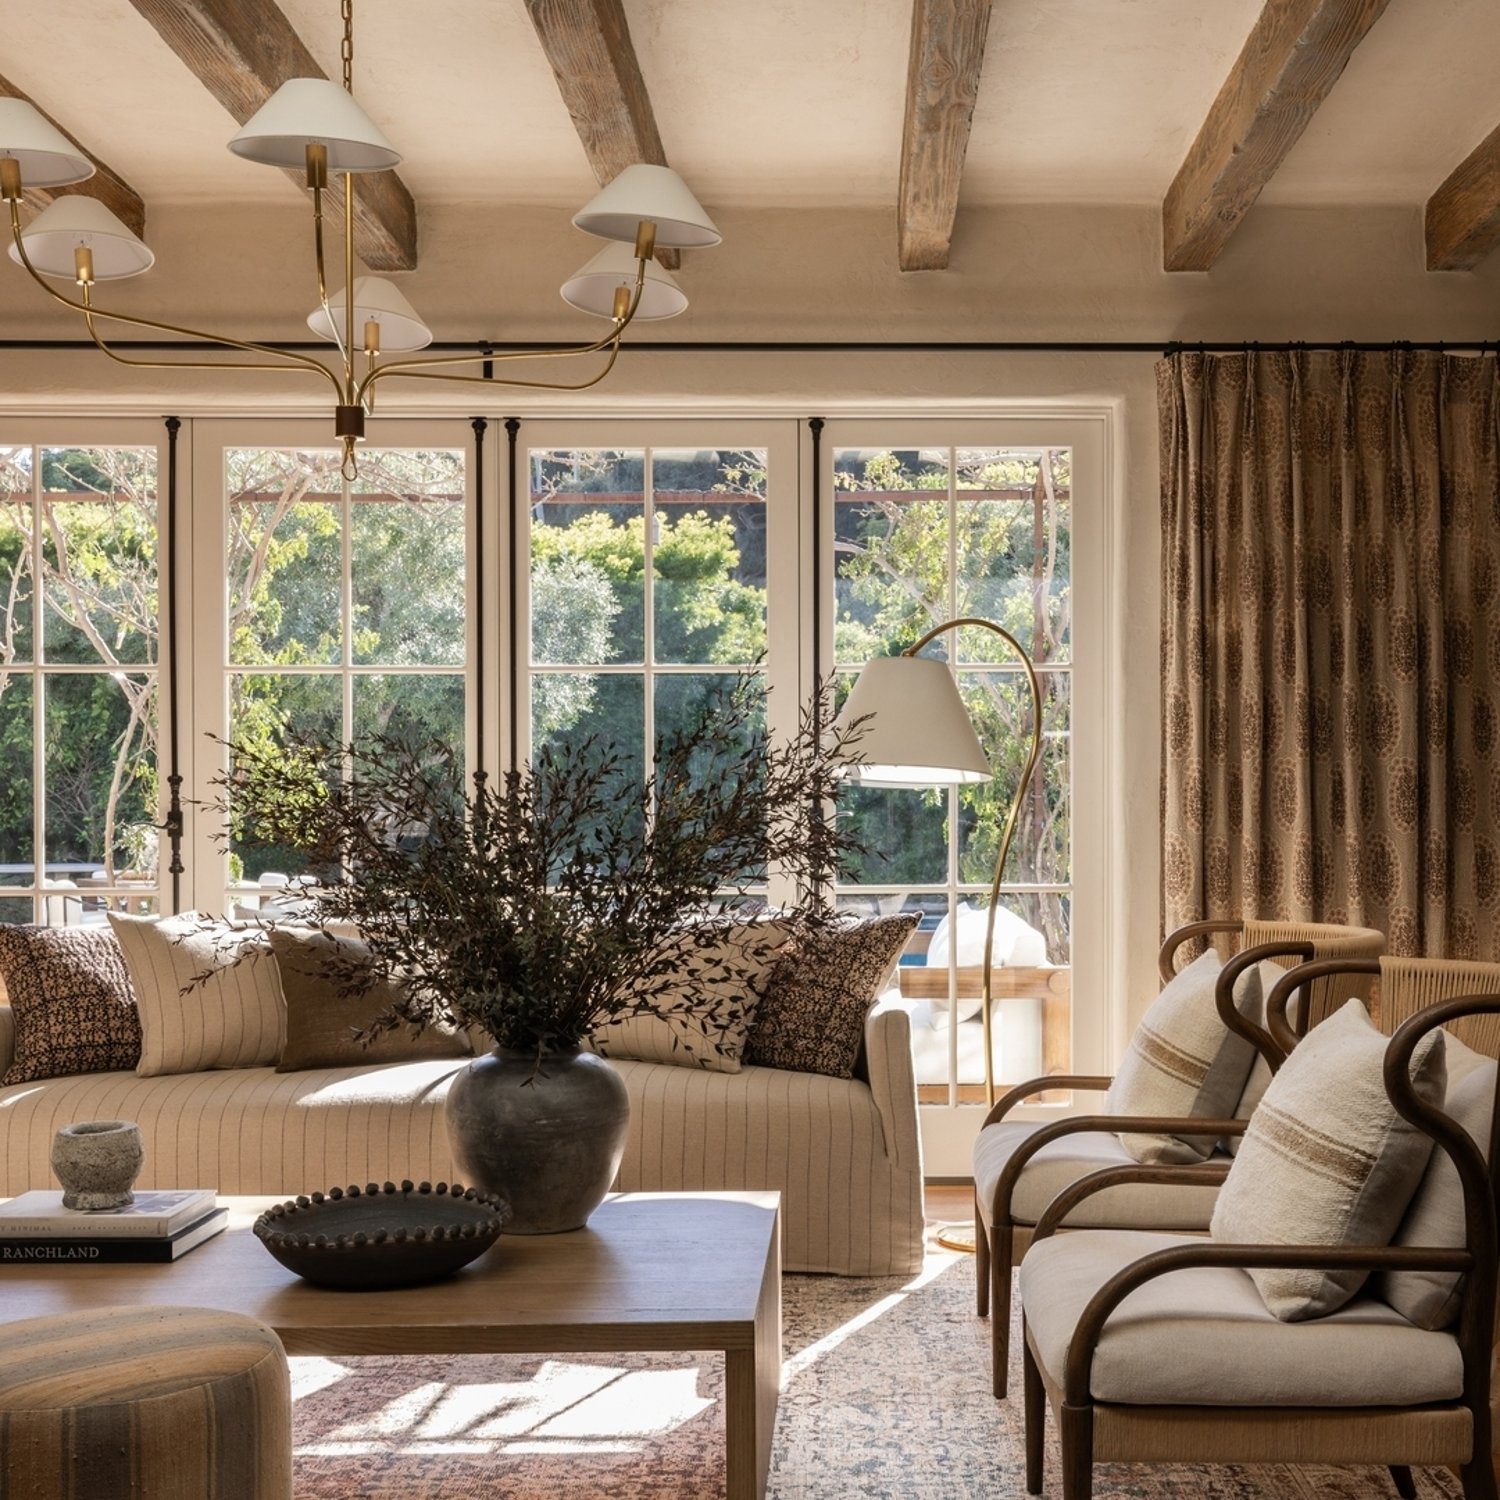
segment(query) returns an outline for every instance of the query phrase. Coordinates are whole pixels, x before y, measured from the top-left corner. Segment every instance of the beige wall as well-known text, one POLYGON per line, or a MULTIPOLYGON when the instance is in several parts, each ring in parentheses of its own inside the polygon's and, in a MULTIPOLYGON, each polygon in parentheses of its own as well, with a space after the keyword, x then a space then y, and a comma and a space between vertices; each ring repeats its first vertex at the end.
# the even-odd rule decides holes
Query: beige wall
MULTIPOLYGON (((891 216, 861 212, 723 213, 724 246, 689 255, 681 278, 696 306, 658 336, 692 340, 1043 340, 1474 339, 1500 333, 1500 256, 1474 274, 1430 275, 1423 270, 1419 210, 1262 208, 1253 212, 1212 274, 1185 276, 1160 272, 1157 212, 1145 206, 1099 209, 1017 207, 962 214, 949 272, 904 276, 895 269, 891 216)), ((1057 403, 1109 403, 1116 412, 1116 652, 1122 713, 1112 731, 1117 793, 1112 815, 1120 991, 1132 1013, 1152 994, 1157 927, 1157 495, 1153 355, 969 352, 880 354, 776 353, 628 354, 605 386, 577 397, 508 398, 502 392, 426 387, 383 398, 387 412, 696 410, 706 408, 830 414, 892 406, 960 410, 1057 403)), ((422 212, 423 270, 401 281, 441 338, 593 337, 598 326, 558 302, 557 283, 592 252, 559 212, 446 206, 422 212)), ((106 292, 127 308, 267 338, 305 336, 309 230, 297 203, 260 216, 168 206, 153 210, 148 234, 160 259, 150 278, 106 292)), ((92 354, 0 351, 0 410, 319 412, 324 398, 311 380, 120 371, 92 354)), ((9 262, 0 267, 1 336, 68 337, 72 324, 46 309, 9 262)))

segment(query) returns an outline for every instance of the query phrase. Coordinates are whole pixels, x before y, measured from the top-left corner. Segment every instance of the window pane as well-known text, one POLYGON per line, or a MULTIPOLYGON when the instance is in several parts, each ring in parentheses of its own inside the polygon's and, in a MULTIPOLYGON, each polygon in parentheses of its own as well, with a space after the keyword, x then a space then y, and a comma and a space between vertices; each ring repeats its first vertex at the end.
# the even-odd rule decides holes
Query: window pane
POLYGON ((652 455, 654 642, 657 660, 672 663, 751 663, 766 649, 766 505, 767 454, 762 450, 656 450, 652 455))
MULTIPOLYGON (((30 675, 13 674, 0 677, 0 886, 32 885, 35 875, 34 862, 33 683, 30 675)), ((31 921, 30 915, 16 920, 31 921)))
POLYGON ((360 450, 360 478, 351 488, 352 657, 356 663, 439 665, 463 663, 465 652, 465 482, 463 453, 449 450, 373 450, 360 450))
POLYGON ((131 875, 148 880, 155 878, 158 787, 157 758, 157 687, 154 675, 99 672, 45 676, 45 740, 46 882, 112 884, 131 875))
POLYGON ((531 655, 536 663, 601 664, 644 661, 644 453, 640 451, 575 450, 531 454, 531 655))
POLYGON ((392 674, 360 674, 353 678, 353 738, 358 742, 370 736, 391 737, 415 748, 438 744, 454 750, 462 761, 465 742, 465 686, 463 677, 458 673, 392 674))
POLYGON ((330 450, 243 449, 226 453, 229 506, 228 581, 230 662, 251 665, 285 665, 338 662, 341 658, 342 493, 337 454, 330 450))
POLYGON ((33 588, 31 550, 31 524, 34 452, 30 446, 0 446, 0 664, 28 662, 32 659, 33 588))
MULTIPOLYGON (((957 613, 991 619, 1014 635, 1036 662, 1066 661, 1069 657, 1071 466, 1069 450, 959 449, 955 457, 956 503, 957 613)), ((970 664, 1005 663, 1014 657, 990 631, 966 630, 959 637, 959 660, 970 664)))
POLYGON ((19 924, 32 924, 35 914, 31 897, 9 897, 0 899, 0 924, 14 925, 19 924))
POLYGON ((155 449, 49 448, 41 452, 43 509, 42 563, 47 608, 44 625, 45 657, 51 662, 145 664, 155 662, 157 639, 157 529, 155 449))
POLYGON ((595 736, 608 746, 633 757, 638 765, 643 761, 645 748, 644 705, 644 678, 638 674, 566 673, 539 673, 532 678, 532 754, 548 743, 558 748, 595 736))
MULTIPOLYGON (((267 752, 280 743, 288 732, 304 735, 319 745, 335 748, 343 744, 343 678, 337 673, 263 674, 235 674, 230 677, 230 737, 233 742, 267 752)), ((235 836, 230 843, 230 881, 255 883, 263 876, 289 877, 306 873, 309 865, 304 855, 290 849, 252 845, 235 836)))
MULTIPOLYGON (((723 705, 726 694, 736 680, 731 674, 663 674, 654 679, 655 738, 658 745, 668 735, 691 731, 707 717, 716 716, 723 705)), ((692 769, 693 783, 698 784, 724 764, 723 758, 711 751, 706 751, 697 757, 692 769)), ((763 700, 751 728, 763 730, 765 721, 763 700)), ((745 744, 742 737, 739 746, 727 746, 728 753, 733 754, 745 744)))
MULTIPOLYGON (((965 884, 991 881, 1003 823, 1031 745, 1032 707, 1025 676, 1018 672, 962 673, 959 687, 995 775, 990 783, 959 788, 959 880, 965 884)), ((1020 811, 1005 873, 1006 883, 1067 885, 1071 878, 1070 803, 1070 677, 1064 673, 1042 673, 1043 741, 1041 758, 1020 811)))
MULTIPOLYGON (((947 450, 838 449, 834 459, 835 660, 841 664, 860 665, 871 656, 890 653, 910 645, 928 629, 950 617, 948 469, 947 450)), ((947 650, 945 638, 933 644, 932 655, 942 656, 947 650)))

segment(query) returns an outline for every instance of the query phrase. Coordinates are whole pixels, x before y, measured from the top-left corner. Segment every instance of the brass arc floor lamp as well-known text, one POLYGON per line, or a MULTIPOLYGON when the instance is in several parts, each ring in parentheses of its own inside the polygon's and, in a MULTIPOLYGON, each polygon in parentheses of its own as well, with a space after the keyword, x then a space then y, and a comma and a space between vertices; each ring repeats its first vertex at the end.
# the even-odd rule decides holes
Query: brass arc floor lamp
MULTIPOLYGON (((993 1053, 993 950, 996 916, 1004 872, 1022 806, 1040 755, 1042 735, 1042 698, 1037 674, 1029 655, 1012 634, 994 622, 978 617, 959 617, 934 627, 898 656, 873 658, 861 671, 840 714, 841 726, 864 720, 857 746, 860 762, 850 769, 850 779, 869 786, 920 788, 992 781, 993 771, 959 692, 956 676, 945 661, 920 656, 924 647, 945 633, 972 627, 989 631, 1005 642, 1024 669, 1031 693, 1033 717, 1029 749, 1002 827, 990 893, 984 946, 981 1008, 986 1106, 992 1109, 996 1096, 993 1053)), ((975 1230, 956 1225, 939 1236, 940 1243, 952 1249, 973 1251, 975 1230)))

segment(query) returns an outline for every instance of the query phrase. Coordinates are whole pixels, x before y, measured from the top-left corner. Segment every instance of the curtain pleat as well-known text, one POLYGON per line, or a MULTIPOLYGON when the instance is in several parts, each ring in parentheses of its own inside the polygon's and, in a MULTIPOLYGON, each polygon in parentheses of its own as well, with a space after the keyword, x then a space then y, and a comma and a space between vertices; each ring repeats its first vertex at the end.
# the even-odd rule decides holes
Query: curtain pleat
POLYGON ((1345 922, 1383 928, 1395 953, 1500 960, 1500 758, 1496 755, 1500 638, 1496 541, 1500 534, 1500 416, 1496 360, 1415 351, 1353 352, 1177 353, 1157 365, 1162 483, 1162 912, 1166 930, 1200 917, 1251 917, 1345 922))

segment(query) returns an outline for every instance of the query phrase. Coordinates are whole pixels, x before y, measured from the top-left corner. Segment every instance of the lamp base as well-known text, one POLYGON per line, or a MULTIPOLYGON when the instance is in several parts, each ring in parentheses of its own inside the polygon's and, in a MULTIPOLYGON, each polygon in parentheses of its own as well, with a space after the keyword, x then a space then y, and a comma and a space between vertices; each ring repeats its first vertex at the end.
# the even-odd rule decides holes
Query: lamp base
POLYGON ((937 1244, 942 1248, 963 1253, 975 1253, 977 1240, 977 1230, 974 1223, 961 1223, 942 1224, 935 1237, 937 1244))

